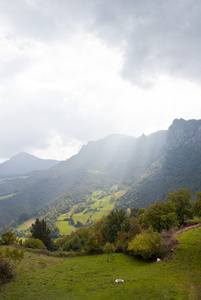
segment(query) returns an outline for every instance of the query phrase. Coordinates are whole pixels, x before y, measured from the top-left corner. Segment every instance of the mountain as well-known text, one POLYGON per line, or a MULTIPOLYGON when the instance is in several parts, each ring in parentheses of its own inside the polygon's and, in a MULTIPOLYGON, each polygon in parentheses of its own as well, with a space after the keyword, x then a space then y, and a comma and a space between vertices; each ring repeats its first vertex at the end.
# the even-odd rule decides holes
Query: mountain
POLYGON ((47 159, 41 159, 27 153, 23 152, 20 153, 12 157, 11 159, 4 162, 0 164, 0 175, 17 175, 26 174, 35 171, 39 171, 48 169, 60 163, 60 161, 47 159))
POLYGON ((0 227, 6 224, 13 220, 18 220, 20 213, 31 213, 36 215, 42 212, 47 213, 49 208, 57 202, 57 208, 62 205, 64 214, 66 208, 64 204, 75 205, 82 203, 96 191, 102 190, 108 193, 109 189, 113 186, 123 187, 127 192, 116 200, 116 207, 123 207, 127 208, 138 207, 146 207, 156 201, 165 200, 167 194, 181 188, 190 188, 193 193, 199 189, 201 184, 201 120, 192 120, 186 121, 182 119, 176 119, 172 124, 168 130, 159 131, 147 136, 143 135, 138 138, 116 134, 111 135, 95 142, 90 142, 80 150, 80 152, 69 159, 49 169, 24 176, 16 176, 12 178, 3 178, 0 182, 0 227))
POLYGON ((118 202, 117 207, 146 207, 152 203, 165 200, 168 193, 172 192, 181 188, 190 188, 192 195, 201 188, 201 120, 192 120, 186 121, 182 119, 176 119, 169 128, 166 134, 166 140, 164 145, 161 149, 161 155, 158 156, 158 159, 153 162, 149 169, 130 187, 125 196, 119 199, 118 202))

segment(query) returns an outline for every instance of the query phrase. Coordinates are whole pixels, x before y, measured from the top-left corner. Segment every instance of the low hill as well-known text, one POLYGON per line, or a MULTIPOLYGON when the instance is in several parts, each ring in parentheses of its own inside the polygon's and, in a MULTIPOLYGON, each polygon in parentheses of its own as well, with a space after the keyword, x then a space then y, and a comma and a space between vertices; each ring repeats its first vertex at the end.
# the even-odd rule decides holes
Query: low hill
POLYGON ((48 169, 60 163, 60 161, 53 160, 47 159, 41 159, 39 158, 24 152, 22 152, 12 157, 11 159, 4 162, 0 164, 0 176, 3 175, 20 175, 29 173, 35 171, 39 171, 48 169))

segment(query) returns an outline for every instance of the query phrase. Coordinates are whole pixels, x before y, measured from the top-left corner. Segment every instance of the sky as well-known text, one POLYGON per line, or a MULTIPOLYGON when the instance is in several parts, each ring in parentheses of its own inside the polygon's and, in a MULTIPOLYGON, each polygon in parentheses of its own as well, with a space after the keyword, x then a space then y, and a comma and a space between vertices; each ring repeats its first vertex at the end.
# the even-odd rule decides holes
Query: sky
POLYGON ((101 139, 113 133, 125 134, 137 137, 168 128, 175 118, 192 119, 201 119, 201 1, 197 0, 86 0, 0 0, 0 163, 22 151, 44 158, 64 160, 75 154, 89 141, 101 139))

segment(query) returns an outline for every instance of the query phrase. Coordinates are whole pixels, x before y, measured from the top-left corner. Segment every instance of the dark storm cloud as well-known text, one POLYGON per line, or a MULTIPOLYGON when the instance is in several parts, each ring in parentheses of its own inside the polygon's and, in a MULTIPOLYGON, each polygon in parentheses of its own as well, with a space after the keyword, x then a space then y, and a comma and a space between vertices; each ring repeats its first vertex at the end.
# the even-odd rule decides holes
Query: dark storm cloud
POLYGON ((179 0, 175 1, 171 0, 124 0, 86 0, 66 1, 62 0, 58 1, 49 0, 43 1, 30 1, 21 0, 17 1, 1 2, 2 8, 8 17, 7 20, 16 34, 28 36, 37 39, 47 40, 48 39, 67 38, 75 32, 78 27, 95 33, 109 44, 110 46, 121 47, 124 55, 124 63, 122 69, 122 76, 130 80, 134 84, 146 87, 153 83, 156 78, 161 74, 167 74, 190 79, 194 81, 200 81, 201 74, 201 20, 200 16, 201 10, 201 2, 197 0, 179 0))
MULTIPOLYGON (((17 152, 29 149, 48 149, 51 140, 67 143, 72 140, 83 142, 100 138, 113 132, 117 132, 133 134, 136 128, 143 131, 151 126, 161 129, 162 119, 173 112, 182 114, 181 109, 185 86, 181 85, 182 95, 178 100, 177 111, 175 107, 174 91, 179 88, 175 86, 178 78, 193 82, 200 82, 201 76, 201 2, 196 0, 75 0, 0 0, 0 138, 0 157, 7 157, 17 152), (169 78, 173 77, 171 100, 166 94, 167 86, 163 81, 161 89, 161 79, 165 74, 169 78), (151 87, 155 84, 154 88, 147 91, 146 87, 151 87), (158 83, 159 88, 158 92, 154 90, 158 83), (168 115, 164 108, 170 108, 168 115), (150 117, 150 109, 154 113, 150 117)), ((199 99, 195 97, 194 104, 191 109, 199 115, 199 99)), ((188 116, 189 106, 185 104, 182 108, 184 113, 181 117, 188 116)), ((195 116, 191 114, 190 118, 195 116)))
POLYGON ((122 72, 123 76, 138 85, 145 86, 152 84, 158 75, 163 74, 173 75, 186 78, 195 81, 200 81, 201 75, 201 20, 200 16, 201 10, 201 2, 196 0, 180 0, 176 1, 168 0, 157 0, 147 1, 149 0, 135 1, 131 0, 121 1, 112 0, 107 2, 101 0, 96 10, 95 29, 98 35, 111 44, 121 44, 124 48, 124 64, 122 72))

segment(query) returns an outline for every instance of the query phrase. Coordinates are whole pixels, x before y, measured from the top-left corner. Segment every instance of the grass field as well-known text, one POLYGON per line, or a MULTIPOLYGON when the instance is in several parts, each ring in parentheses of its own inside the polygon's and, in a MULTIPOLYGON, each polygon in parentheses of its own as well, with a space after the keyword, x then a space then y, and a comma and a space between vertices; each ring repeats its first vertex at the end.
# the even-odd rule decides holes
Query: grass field
POLYGON ((75 227, 71 225, 69 221, 65 221, 65 219, 72 217, 75 225, 78 221, 80 222, 84 225, 86 225, 96 220, 104 215, 107 215, 114 207, 114 201, 123 195, 123 194, 127 191, 123 190, 118 191, 118 186, 115 186, 110 189, 109 193, 102 191, 99 190, 94 192, 91 197, 89 197, 85 203, 82 203, 78 205, 73 206, 70 212, 68 212, 59 216, 56 224, 59 229, 61 235, 68 234, 69 234, 70 231, 75 230, 75 227), (80 212, 76 212, 76 208, 78 211, 83 205, 84 209, 80 212))
POLYGON ((164 299, 197 300, 201 299, 201 228, 197 228, 183 233, 178 236, 179 242, 178 251, 175 252, 172 259, 168 261, 148 263, 143 262, 122 254, 112 254, 109 263, 106 262, 107 258, 106 255, 60 258, 49 257, 26 252, 25 258, 18 267, 18 272, 14 281, 1 288, 0 295, 0 299, 7 300, 58 299, 115 299, 122 300, 139 299, 152 299, 157 300, 164 299), (121 278, 126 281, 123 283, 115 283, 116 278, 121 278))
POLYGON ((33 222, 34 223, 35 223, 35 219, 29 219, 28 221, 24 222, 24 223, 19 225, 15 230, 19 231, 24 230, 26 230, 30 228, 33 222))
POLYGON ((74 228, 71 226, 70 221, 58 221, 56 224, 56 225, 59 229, 60 234, 63 235, 67 235, 71 233, 71 232, 74 228))

